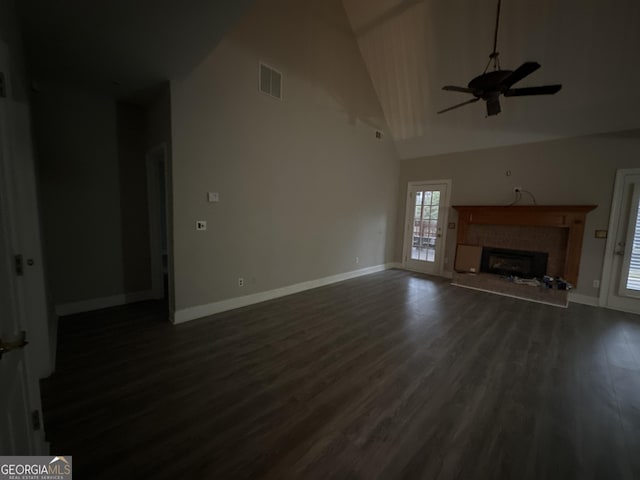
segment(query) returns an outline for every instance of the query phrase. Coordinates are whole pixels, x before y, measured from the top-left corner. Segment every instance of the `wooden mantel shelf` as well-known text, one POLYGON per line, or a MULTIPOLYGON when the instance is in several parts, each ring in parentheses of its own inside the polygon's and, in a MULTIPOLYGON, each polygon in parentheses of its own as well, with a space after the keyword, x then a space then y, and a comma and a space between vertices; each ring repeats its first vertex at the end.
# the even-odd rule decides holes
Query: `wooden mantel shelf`
POLYGON ((585 222, 587 213, 595 209, 597 205, 564 205, 502 206, 475 205, 471 206, 453 206, 458 212, 458 221, 457 244, 466 244, 469 226, 473 224, 568 228, 568 235, 564 273, 564 278, 573 284, 577 285, 580 259, 585 222))

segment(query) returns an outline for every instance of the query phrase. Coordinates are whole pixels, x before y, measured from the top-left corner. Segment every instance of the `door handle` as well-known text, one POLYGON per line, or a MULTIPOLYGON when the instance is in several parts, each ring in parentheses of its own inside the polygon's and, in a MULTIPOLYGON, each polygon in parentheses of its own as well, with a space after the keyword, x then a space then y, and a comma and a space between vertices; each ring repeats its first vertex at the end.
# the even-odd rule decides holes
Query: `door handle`
POLYGON ((26 340, 26 332, 22 330, 16 340, 8 342, 0 339, 0 360, 4 354, 10 351, 20 349, 25 347, 28 343, 26 340))

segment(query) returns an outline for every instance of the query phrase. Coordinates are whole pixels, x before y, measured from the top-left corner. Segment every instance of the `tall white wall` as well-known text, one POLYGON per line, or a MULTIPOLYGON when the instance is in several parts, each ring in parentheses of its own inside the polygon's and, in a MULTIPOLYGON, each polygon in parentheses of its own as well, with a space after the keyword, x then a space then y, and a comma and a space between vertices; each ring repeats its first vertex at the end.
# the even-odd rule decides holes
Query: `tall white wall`
POLYGON ((377 141, 374 129, 387 130, 383 115, 340 1, 259 0, 219 45, 190 75, 172 82, 173 193, 175 285, 177 310, 286 286, 393 261, 398 177, 397 156, 389 135, 377 141), (258 65, 260 60, 283 72, 283 100, 277 100, 258 92, 258 65), (206 203, 206 191, 220 192, 220 203, 206 203), (204 233, 195 231, 196 220, 206 220, 209 228, 204 233), (245 278, 245 287, 238 287, 238 277, 245 278))

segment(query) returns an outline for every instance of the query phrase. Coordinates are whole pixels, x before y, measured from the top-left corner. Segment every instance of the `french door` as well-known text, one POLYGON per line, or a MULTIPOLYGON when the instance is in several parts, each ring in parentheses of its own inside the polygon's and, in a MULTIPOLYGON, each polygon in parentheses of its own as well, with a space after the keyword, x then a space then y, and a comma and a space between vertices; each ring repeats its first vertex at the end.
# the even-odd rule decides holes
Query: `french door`
POLYGON ((606 251, 604 274, 601 296, 601 303, 609 307, 640 314, 640 170, 621 170, 617 176, 611 215, 610 233, 606 251))
POLYGON ((448 192, 450 188, 450 181, 439 181, 437 182, 410 182, 408 186, 405 232, 403 258, 403 266, 407 269, 429 274, 441 274, 445 247, 446 218, 448 210, 448 192))

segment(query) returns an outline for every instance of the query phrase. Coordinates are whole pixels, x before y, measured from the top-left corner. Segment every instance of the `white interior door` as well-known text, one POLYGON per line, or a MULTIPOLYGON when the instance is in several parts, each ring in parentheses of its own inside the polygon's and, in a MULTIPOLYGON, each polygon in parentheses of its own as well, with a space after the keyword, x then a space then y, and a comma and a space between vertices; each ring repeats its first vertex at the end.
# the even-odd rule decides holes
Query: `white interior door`
POLYGON ((450 188, 450 182, 446 181, 433 182, 409 183, 408 190, 403 259, 404 268, 411 270, 429 274, 441 274, 443 261, 448 205, 448 192, 450 188))
POLYGON ((25 340, 30 340, 26 326, 27 310, 24 300, 24 286, 18 281, 21 270, 29 267, 19 262, 20 235, 17 228, 18 206, 21 202, 16 191, 24 185, 16 184, 15 165, 18 160, 13 157, 15 150, 15 139, 12 135, 15 127, 15 118, 11 115, 10 98, 9 52, 5 44, 0 41, 0 68, 3 84, 0 90, 0 455, 21 455, 44 454, 46 447, 41 428, 39 432, 34 432, 34 423, 32 413, 39 402, 39 391, 36 377, 31 374, 32 361, 25 348, 25 340))
POLYGON ((612 208, 609 235, 606 251, 604 274, 602 286, 601 302, 609 307, 640 314, 640 170, 626 170, 619 172, 617 177, 612 208), (606 300, 602 301, 603 294, 606 300))
MULTIPOLYGON (((0 398, 0 455, 24 455, 33 454, 35 448, 30 414, 29 379, 24 349, 20 348, 21 344, 23 328, 19 320, 20 315, 17 300, 17 293, 13 279, 14 271, 13 255, 9 246, 6 222, 3 220, 0 235, 0 313, 0 382, 1 389, 0 398)), ((0 199, 0 208, 4 218, 6 197, 0 199)))

